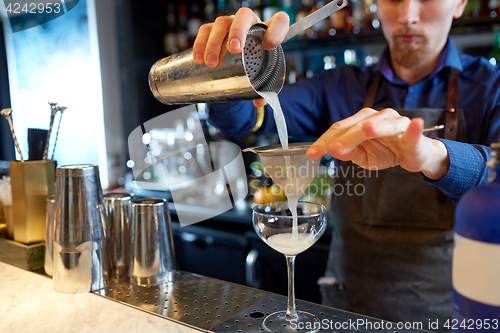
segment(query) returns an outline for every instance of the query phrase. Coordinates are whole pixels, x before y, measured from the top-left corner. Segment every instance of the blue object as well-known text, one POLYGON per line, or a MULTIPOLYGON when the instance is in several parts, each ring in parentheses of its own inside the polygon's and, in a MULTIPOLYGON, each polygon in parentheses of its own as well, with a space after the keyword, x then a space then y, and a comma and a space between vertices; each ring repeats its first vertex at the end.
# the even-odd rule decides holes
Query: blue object
POLYGON ((467 332, 472 329, 476 332, 491 332, 500 330, 500 274, 498 268, 500 253, 500 142, 491 145, 492 151, 492 158, 490 162, 491 178, 488 183, 472 189, 461 198, 456 208, 455 245, 453 267, 454 300, 453 307, 453 318, 449 325, 453 332, 467 332))

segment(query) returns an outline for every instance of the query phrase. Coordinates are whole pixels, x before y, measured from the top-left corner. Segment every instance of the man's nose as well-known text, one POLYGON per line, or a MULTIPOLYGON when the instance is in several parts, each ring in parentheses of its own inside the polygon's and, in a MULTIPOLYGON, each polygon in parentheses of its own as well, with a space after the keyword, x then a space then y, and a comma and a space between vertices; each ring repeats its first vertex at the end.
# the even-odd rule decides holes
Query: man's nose
POLYGON ((419 0, 402 0, 400 3, 400 9, 398 21, 401 25, 407 26, 411 26, 417 23, 419 19, 420 11, 420 7, 419 0))

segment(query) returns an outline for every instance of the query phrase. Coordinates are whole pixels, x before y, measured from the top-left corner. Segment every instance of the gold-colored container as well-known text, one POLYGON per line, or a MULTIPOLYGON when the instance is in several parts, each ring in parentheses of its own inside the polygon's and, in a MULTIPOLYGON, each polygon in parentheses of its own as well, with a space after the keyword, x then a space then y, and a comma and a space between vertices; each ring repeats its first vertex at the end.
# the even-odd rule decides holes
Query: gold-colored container
POLYGON ((29 244, 45 241, 46 205, 47 196, 54 195, 55 189, 55 162, 52 160, 23 161, 10 161, 10 172, 12 192, 12 202, 14 225, 14 241, 29 244))
POLYGON ((7 238, 7 227, 3 205, 0 202, 0 238, 7 238))
POLYGON ((13 220, 14 222, 13 214, 13 210, 12 206, 9 207, 5 206, 3 207, 4 211, 4 215, 6 227, 6 238, 12 240, 14 239, 13 234, 14 236, 14 225, 13 220))

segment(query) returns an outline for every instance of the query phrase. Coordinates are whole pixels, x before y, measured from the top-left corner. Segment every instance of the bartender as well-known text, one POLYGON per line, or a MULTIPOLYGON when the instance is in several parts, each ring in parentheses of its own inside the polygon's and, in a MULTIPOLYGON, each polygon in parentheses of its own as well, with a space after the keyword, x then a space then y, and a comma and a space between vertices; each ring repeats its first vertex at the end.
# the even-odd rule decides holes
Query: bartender
MULTIPOLYGON (((336 184, 348 186, 363 185, 363 195, 340 195, 333 198, 335 225, 322 293, 324 304, 395 322, 439 322, 439 331, 447 331, 446 322, 451 318, 453 231, 455 204, 466 191, 485 182, 487 177, 488 144, 498 141, 500 122, 500 71, 483 58, 459 54, 448 35, 453 19, 461 16, 468 0, 378 0, 378 11, 384 35, 388 44, 377 65, 362 69, 351 66, 339 66, 314 77, 283 87, 279 97, 290 135, 297 137, 320 137, 307 151, 308 156, 315 159, 328 154, 340 161, 340 176, 336 184), (431 132, 432 137, 422 135, 424 127, 445 124, 444 130, 431 132), (379 171, 368 173, 349 172, 353 168, 364 168, 379 171)), ((226 51, 240 55, 248 29, 260 20, 249 8, 241 8, 234 16, 220 17, 213 23, 202 26, 195 41, 193 54, 196 62, 211 67, 219 66, 226 51)), ((265 106, 263 115, 249 102, 210 104, 210 121, 229 136, 237 136, 254 130, 258 133, 276 131, 271 107, 265 106)), ((289 17, 280 11, 266 23, 268 29, 263 40, 265 49, 272 49, 282 41, 288 30, 289 17)), ((265 105, 264 100, 255 100, 255 106, 265 105)))

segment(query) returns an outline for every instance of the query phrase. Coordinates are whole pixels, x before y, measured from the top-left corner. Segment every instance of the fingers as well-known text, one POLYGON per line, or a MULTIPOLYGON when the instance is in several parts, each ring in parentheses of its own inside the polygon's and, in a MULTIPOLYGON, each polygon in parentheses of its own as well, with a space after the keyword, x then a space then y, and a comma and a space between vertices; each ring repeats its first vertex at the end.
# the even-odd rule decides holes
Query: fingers
POLYGON ((353 125, 341 136, 334 142, 330 143, 330 151, 340 155, 344 155, 350 152, 363 142, 373 138, 381 138, 395 136, 406 131, 410 123, 410 118, 400 116, 394 109, 385 109, 361 122, 353 125))
POLYGON ((241 54, 241 52, 246 40, 246 35, 250 27, 255 24, 261 22, 258 16, 249 8, 243 7, 238 10, 236 14, 231 16, 220 16, 216 18, 215 22, 203 25, 199 30, 193 46, 193 57, 196 64, 205 64, 210 67, 216 67, 221 65, 224 56, 227 50, 234 54, 241 54))
POLYGON ((212 27, 210 34, 206 43, 204 58, 204 62, 207 66, 211 67, 215 67, 219 65, 219 61, 221 58, 221 53, 223 42, 225 41, 227 33, 232 24, 233 18, 226 16, 219 16, 215 21, 212 27))
MULTIPOLYGON (((347 156, 351 156, 353 152, 359 145, 368 140, 375 138, 382 138, 394 136, 404 132, 408 129, 410 122, 409 118, 400 116, 394 109, 388 109, 378 112, 372 109, 365 108, 354 115, 332 125, 309 149, 306 154, 311 158, 318 158, 327 153, 334 157, 343 159, 347 156)), ((415 132, 408 133, 410 140, 418 140, 420 134, 417 121, 415 124, 415 132)))
POLYGON ((264 99, 257 99, 253 101, 255 106, 258 107, 256 108, 262 107, 268 104, 266 100, 264 99))
POLYGON ((204 62, 206 44, 211 32, 213 24, 205 24, 200 27, 197 35, 193 45, 193 58, 196 64, 202 65, 204 62))
POLYGON ((406 131, 410 123, 410 119, 406 117, 402 117, 395 111, 391 109, 386 109, 388 110, 384 110, 377 115, 370 118, 365 122, 362 125, 363 132, 369 137, 380 137, 398 135, 406 131))
POLYGON ((238 10, 234 16, 233 23, 230 28, 227 45, 228 51, 234 54, 241 54, 243 48, 245 44, 247 33, 251 26, 257 23, 261 22, 258 16, 250 9, 246 7, 243 7, 238 10))
POLYGON ((306 155, 312 159, 317 159, 327 154, 330 148, 330 144, 336 140, 343 132, 341 122, 337 122, 332 125, 310 148, 306 151, 306 155))
POLYGON ((368 108, 364 108, 352 116, 349 117, 337 122, 341 128, 347 128, 363 120, 367 119, 367 118, 379 113, 379 112, 373 109, 368 108))
POLYGON ((352 116, 335 123, 331 127, 308 149, 306 153, 309 158, 316 159, 321 157, 327 153, 330 149, 330 145, 334 142, 348 129, 353 126, 370 117, 379 113, 375 110, 367 108, 364 108, 352 116))
POLYGON ((288 32, 290 19, 288 15, 284 12, 278 12, 267 22, 268 28, 264 36, 262 44, 265 49, 269 50, 273 49, 281 43, 288 32))

